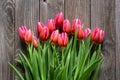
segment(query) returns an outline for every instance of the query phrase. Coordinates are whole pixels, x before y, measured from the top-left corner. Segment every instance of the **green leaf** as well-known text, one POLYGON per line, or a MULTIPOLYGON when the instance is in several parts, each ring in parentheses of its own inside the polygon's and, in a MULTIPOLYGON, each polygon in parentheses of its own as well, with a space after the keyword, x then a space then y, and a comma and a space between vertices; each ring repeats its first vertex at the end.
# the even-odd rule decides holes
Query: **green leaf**
POLYGON ((25 54, 21 52, 21 56, 25 61, 24 60, 23 64, 26 64, 29 68, 32 73, 32 69, 29 59, 24 55, 25 54))
POLYGON ((98 75, 100 70, 101 64, 102 66, 103 58, 99 64, 98 64, 96 69, 95 70, 94 74, 92 78, 92 80, 97 80, 98 79, 98 75))
MULTIPOLYGON (((32 73, 32 72, 29 70, 30 68, 28 67, 28 64, 26 62, 25 58, 22 56, 22 52, 21 55, 19 55, 20 58, 25 71, 25 78, 26 78, 26 80, 30 80, 31 79, 31 75, 28 72, 31 72, 32 73), (29 69, 28 69, 29 68, 29 69)), ((24 55, 24 54, 23 55, 24 55)))
POLYGON ((102 58, 100 58, 93 63, 88 66, 84 71, 80 77, 79 75, 79 80, 87 80, 89 78, 92 71, 95 70, 96 66, 101 62, 102 58))
POLYGON ((10 66, 15 72, 19 79, 20 80, 24 80, 24 79, 21 74, 12 64, 8 62, 8 63, 10 66))
POLYGON ((54 72, 54 68, 51 64, 50 66, 50 80, 54 80, 54 74, 55 76, 54 72))
POLYGON ((18 64, 22 65, 22 63, 20 59, 15 59, 15 60, 18 64))
POLYGON ((61 80, 67 80, 67 78, 66 67, 64 67, 61 78, 61 80))
POLYGON ((34 80, 39 80, 40 79, 38 71, 38 67, 37 58, 37 52, 34 47, 32 58, 31 62, 32 66, 33 71, 34 69, 33 74, 34 80))
POLYGON ((96 51, 94 51, 91 58, 90 63, 93 63, 96 59, 97 55, 96 51))

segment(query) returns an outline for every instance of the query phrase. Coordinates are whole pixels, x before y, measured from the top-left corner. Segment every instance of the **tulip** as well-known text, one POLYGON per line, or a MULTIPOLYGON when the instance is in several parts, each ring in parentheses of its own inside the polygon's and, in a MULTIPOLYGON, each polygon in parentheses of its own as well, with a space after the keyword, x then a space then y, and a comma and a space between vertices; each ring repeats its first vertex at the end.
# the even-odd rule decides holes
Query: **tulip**
POLYGON ((23 40, 24 40, 24 37, 27 30, 26 26, 22 26, 21 28, 20 26, 18 30, 20 38, 23 40))
POLYGON ((100 30, 97 26, 97 28, 95 28, 91 34, 91 40, 94 41, 98 41, 98 35, 100 30))
POLYGON ((49 32, 52 33, 55 29, 55 23, 53 19, 49 19, 51 20, 48 20, 47 27, 49 28, 49 32))
POLYGON ((59 32, 60 31, 56 30, 52 32, 50 39, 52 43, 57 43, 58 42, 58 38, 59 32))
POLYGON ((99 44, 103 42, 104 36, 104 31, 99 29, 98 27, 96 28, 95 28, 91 34, 91 40, 94 41, 94 42, 99 44))
POLYGON ((86 28, 84 31, 84 39, 88 37, 87 36, 91 33, 91 29, 90 28, 86 28))
POLYGON ((63 23, 63 31, 67 33, 71 33, 71 26, 69 20, 64 20, 63 23))
POLYGON ((77 27, 78 31, 77 38, 79 39, 83 39, 84 37, 84 32, 81 25, 78 25, 78 29, 77 27))
POLYGON ((99 35, 98 43, 102 43, 104 39, 104 31, 102 30, 100 30, 99 35))
POLYGON ((67 46, 68 42, 68 38, 67 33, 64 32, 58 35, 58 45, 62 47, 63 47, 67 46))
POLYGON ((34 36, 33 39, 33 45, 36 49, 38 46, 38 41, 37 37, 34 36))
POLYGON ((64 17, 62 12, 60 13, 58 13, 55 18, 55 25, 58 29, 62 28, 63 24, 64 17))
POLYGON ((32 33, 30 29, 26 31, 25 34, 24 38, 27 45, 28 44, 32 42, 32 33))
POLYGON ((44 26, 44 25, 42 22, 38 22, 37 26, 37 30, 38 34, 39 35, 44 26))
POLYGON ((78 25, 82 26, 82 24, 80 19, 74 19, 73 22, 71 31, 73 32, 71 33, 74 33, 76 28, 78 27, 78 25))
POLYGON ((48 27, 43 27, 43 28, 40 33, 39 35, 39 39, 43 41, 47 40, 49 36, 49 31, 48 27))

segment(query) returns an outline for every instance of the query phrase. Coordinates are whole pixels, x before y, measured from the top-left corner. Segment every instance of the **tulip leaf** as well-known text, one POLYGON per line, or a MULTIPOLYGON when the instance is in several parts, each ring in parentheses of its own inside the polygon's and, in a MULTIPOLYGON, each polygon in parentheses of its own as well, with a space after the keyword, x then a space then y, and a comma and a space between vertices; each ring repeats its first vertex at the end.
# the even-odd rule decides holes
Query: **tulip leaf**
POLYGON ((92 78, 92 80, 97 80, 98 75, 100 70, 101 64, 102 66, 103 58, 101 61, 97 66, 95 70, 94 74, 92 78))
POLYGON ((37 52, 34 47, 33 51, 32 60, 31 62, 33 71, 34 80, 39 80, 38 68, 37 57, 36 59, 37 52))
POLYGON ((8 62, 8 63, 10 66, 15 72, 19 79, 20 80, 24 80, 24 79, 21 74, 17 69, 18 68, 15 68, 12 64, 8 62))
POLYGON ((90 75, 94 69, 95 69, 99 62, 101 62, 102 58, 98 58, 100 59, 95 60, 95 62, 89 65, 84 71, 80 77, 79 75, 79 80, 84 80, 82 79, 87 80, 90 76, 90 75))

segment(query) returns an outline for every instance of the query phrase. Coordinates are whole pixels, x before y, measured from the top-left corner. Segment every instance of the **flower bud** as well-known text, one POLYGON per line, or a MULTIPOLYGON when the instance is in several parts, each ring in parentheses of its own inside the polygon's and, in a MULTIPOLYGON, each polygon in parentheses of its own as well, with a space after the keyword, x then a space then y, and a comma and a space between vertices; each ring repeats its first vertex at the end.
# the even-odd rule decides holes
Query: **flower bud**
POLYGON ((47 40, 49 36, 49 31, 48 27, 45 27, 40 31, 39 38, 42 42, 43 41, 47 40))
POLYGON ((91 29, 90 28, 86 28, 84 31, 84 39, 88 37, 87 36, 91 33, 91 29))
POLYGON ((78 25, 82 26, 81 20, 79 19, 74 19, 72 25, 72 30, 71 30, 73 34, 75 31, 75 30, 78 26, 78 25))
POLYGON ((27 30, 26 26, 21 26, 23 27, 19 27, 18 32, 21 39, 24 40, 24 37, 27 30))
POLYGON ((63 47, 67 46, 68 42, 68 37, 66 33, 64 32, 58 35, 58 45, 62 47, 63 47))
POLYGON ((84 32, 81 25, 78 25, 78 33, 77 38, 79 39, 83 39, 84 37, 84 32))
POLYGON ((62 12, 60 13, 58 13, 55 18, 55 25, 58 29, 61 28, 62 28, 63 24, 64 17, 62 12))
POLYGON ((33 39, 33 45, 36 49, 38 46, 38 41, 37 37, 34 36, 33 39))
POLYGON ((52 43, 57 43, 58 42, 58 38, 59 32, 60 31, 56 30, 52 32, 50 39, 52 43))
POLYGON ((95 28, 91 34, 91 40, 94 41, 94 42, 99 44, 103 42, 104 38, 104 31, 99 29, 98 27, 96 28, 95 28))
POLYGON ((55 23, 53 19, 49 19, 51 20, 48 20, 47 27, 49 28, 49 32, 52 33, 56 28, 55 27, 55 23))
POLYGON ((63 31, 67 33, 71 33, 71 26, 69 20, 64 20, 63 25, 63 31))
POLYGON ((32 33, 30 29, 26 31, 25 33, 24 40, 25 38, 25 43, 28 44, 32 42, 32 33))
POLYGON ((39 35, 44 26, 44 25, 42 22, 38 22, 37 26, 37 30, 38 34, 39 35))
POLYGON ((98 43, 102 43, 104 39, 104 31, 102 30, 100 30, 99 35, 98 43))

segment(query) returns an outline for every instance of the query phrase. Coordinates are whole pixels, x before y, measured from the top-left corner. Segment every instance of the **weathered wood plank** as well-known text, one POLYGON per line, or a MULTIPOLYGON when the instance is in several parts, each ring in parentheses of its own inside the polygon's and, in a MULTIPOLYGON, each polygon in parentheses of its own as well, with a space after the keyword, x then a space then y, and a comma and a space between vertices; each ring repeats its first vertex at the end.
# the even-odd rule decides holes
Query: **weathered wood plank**
POLYGON ((14 0, 0 0, 0 80, 14 80, 14 76, 13 72, 9 66, 8 63, 9 62, 13 64, 14 56, 14 6, 15 8, 14 4, 14 0))
POLYGON ((16 12, 15 19, 15 55, 17 56, 18 53, 19 55, 19 51, 17 50, 24 49, 22 48, 26 45, 21 44, 21 41, 18 35, 18 27, 25 25, 26 26, 31 29, 35 34, 36 32, 36 27, 37 23, 39 20, 39 0, 16 0, 15 5, 16 3, 15 14, 16 12))
POLYGON ((116 41, 116 34, 115 19, 115 0, 91 0, 91 27, 93 28, 97 26, 101 27, 104 31, 105 29, 105 40, 102 47, 102 52, 104 56, 104 61, 100 72, 99 79, 97 80, 116 80, 116 65, 115 67, 116 61, 116 45, 115 47, 116 41))
POLYGON ((115 13, 116 12, 115 16, 116 15, 115 17, 116 21, 116 80, 119 80, 120 78, 120 0, 116 0, 116 4, 115 2, 116 6, 114 7, 116 7, 115 11, 116 9, 115 13))
POLYGON ((90 0, 65 0, 65 17, 68 19, 72 22, 73 19, 77 18, 81 19, 81 20, 85 25, 86 27, 90 27, 90 0))
POLYGON ((64 14, 64 0, 40 0, 40 21, 41 21, 45 24, 46 24, 48 19, 56 18, 55 17, 55 15, 59 12, 63 12, 64 14))

